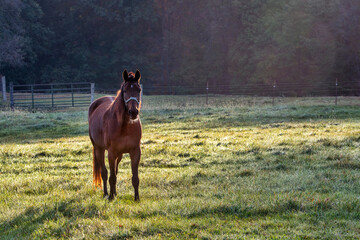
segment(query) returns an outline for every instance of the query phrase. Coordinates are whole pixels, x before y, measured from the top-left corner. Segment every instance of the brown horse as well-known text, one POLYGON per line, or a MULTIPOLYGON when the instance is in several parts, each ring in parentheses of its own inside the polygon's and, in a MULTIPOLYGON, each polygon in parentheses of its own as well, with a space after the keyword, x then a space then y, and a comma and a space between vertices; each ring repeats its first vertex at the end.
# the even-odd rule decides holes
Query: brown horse
POLYGON ((129 75, 126 69, 123 73, 123 82, 120 89, 115 97, 106 96, 98 99, 90 105, 88 117, 89 123, 89 134, 93 147, 93 184, 97 187, 101 187, 101 177, 103 184, 104 197, 108 197, 107 185, 108 173, 105 165, 104 154, 106 149, 108 152, 108 159, 110 170, 110 176, 109 180, 110 188, 110 194, 109 199, 112 200, 116 194, 116 177, 118 170, 118 165, 121 160, 124 153, 129 153, 131 158, 132 178, 132 182, 135 193, 135 201, 139 201, 138 185, 139 187, 138 168, 141 154, 140 143, 142 132, 141 123, 139 117, 139 111, 141 107, 141 100, 140 73, 138 69, 135 74, 130 71, 129 75))

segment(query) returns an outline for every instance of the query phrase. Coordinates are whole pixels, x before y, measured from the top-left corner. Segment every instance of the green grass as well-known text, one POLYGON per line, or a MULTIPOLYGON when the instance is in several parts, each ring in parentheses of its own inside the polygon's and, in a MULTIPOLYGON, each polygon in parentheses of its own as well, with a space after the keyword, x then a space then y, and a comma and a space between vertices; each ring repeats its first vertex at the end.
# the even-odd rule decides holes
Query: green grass
POLYGON ((270 105, 271 99, 257 98, 255 104, 253 98, 215 97, 210 98, 211 107, 205 105, 203 96, 185 97, 145 96, 141 117, 143 125, 142 154, 140 169, 140 203, 134 202, 131 181, 130 159, 127 155, 120 164, 117 187, 118 195, 112 203, 102 198, 102 190, 92 188, 92 165, 91 144, 87 135, 87 109, 72 109, 59 112, 49 112, 1 111, 0 117, 0 239, 6 239, 148 239, 190 239, 357 239, 360 233, 360 102, 358 98, 344 98, 340 100, 341 106, 334 107, 332 100, 321 98, 293 99, 278 99, 275 106, 270 105))

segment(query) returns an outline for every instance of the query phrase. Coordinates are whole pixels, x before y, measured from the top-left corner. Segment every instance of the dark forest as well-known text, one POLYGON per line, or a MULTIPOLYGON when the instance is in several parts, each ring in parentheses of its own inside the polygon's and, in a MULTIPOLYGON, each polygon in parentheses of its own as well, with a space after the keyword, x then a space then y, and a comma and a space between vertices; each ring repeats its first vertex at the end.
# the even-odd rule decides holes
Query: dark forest
POLYGON ((249 1, 235 0, 150 0, 146 1, 136 0, 129 1, 123 0, 0 0, 0 73, 16 84, 60 82, 95 82, 97 91, 116 89, 121 81, 121 73, 125 68, 131 71, 141 70, 145 94, 186 94, 203 93, 207 83, 212 93, 229 94, 252 94, 265 95, 275 85, 287 95, 295 96, 316 95, 334 95, 336 78, 341 88, 341 95, 360 95, 360 1, 346 0, 320 0, 316 1, 302 0, 253 0, 249 1))

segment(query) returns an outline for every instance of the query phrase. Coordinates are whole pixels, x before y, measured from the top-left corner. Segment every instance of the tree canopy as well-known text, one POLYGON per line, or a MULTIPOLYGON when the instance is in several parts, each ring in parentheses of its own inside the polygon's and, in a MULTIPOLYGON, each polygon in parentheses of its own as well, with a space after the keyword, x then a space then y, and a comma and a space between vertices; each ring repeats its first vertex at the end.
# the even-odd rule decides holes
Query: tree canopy
POLYGON ((214 93, 268 94, 264 89, 275 84, 284 92, 296 95, 319 94, 333 94, 336 78, 343 87, 343 94, 360 95, 360 2, 349 0, 320 0, 316 1, 302 0, 254 0, 250 1, 232 0, 201 0, 197 1, 183 0, 151 0, 147 1, 135 0, 82 0, 78 1, 64 0, 0 0, 0 72, 16 83, 80 82, 87 81, 96 83, 97 89, 113 89, 118 87, 122 70, 126 68, 132 71, 138 68, 142 73, 146 93, 162 94, 202 93, 207 82, 214 93))

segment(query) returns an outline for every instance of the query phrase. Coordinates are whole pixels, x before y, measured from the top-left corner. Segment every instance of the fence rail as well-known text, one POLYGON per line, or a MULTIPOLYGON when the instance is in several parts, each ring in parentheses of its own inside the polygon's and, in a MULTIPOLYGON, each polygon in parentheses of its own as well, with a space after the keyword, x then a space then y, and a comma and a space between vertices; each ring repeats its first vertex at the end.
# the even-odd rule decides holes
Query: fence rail
MULTIPOLYGON (((333 99, 334 104, 337 105, 339 96, 360 96, 360 81, 356 83, 349 81, 339 81, 336 79, 333 81, 326 81, 311 83, 297 83, 285 82, 261 83, 227 84, 229 83, 219 84, 211 84, 208 82, 202 85, 198 84, 190 85, 178 85, 162 84, 144 85, 142 93, 146 95, 195 95, 204 96, 207 104, 210 96, 217 95, 259 97, 270 97, 272 103, 274 104, 276 98, 289 97, 331 97, 327 99, 333 99)), ((103 89, 103 93, 111 94, 116 93, 117 89, 103 89)))
MULTIPOLYGON (((151 84, 143 86, 142 94, 151 95, 199 95, 204 96, 207 104, 211 104, 209 99, 214 95, 223 95, 261 97, 269 97, 274 105, 278 97, 314 97, 316 96, 329 97, 336 106, 338 103, 338 96, 360 96, 360 82, 355 83, 350 81, 338 81, 338 78, 333 81, 325 81, 313 83, 294 83, 286 82, 260 83, 243 83, 245 84, 236 83, 210 84, 210 82, 203 84, 186 85, 156 84, 158 85, 151 84)), ((17 107, 45 108, 88 106, 94 99, 94 83, 65 83, 14 85, 10 82, 10 104, 12 108, 17 107)), ((114 95, 117 91, 118 89, 107 89, 99 92, 100 95, 105 93, 114 95)))
POLYGON ((10 86, 10 105, 12 109, 15 107, 42 108, 74 107, 88 106, 94 99, 95 84, 86 82, 84 83, 64 83, 42 84, 14 85, 11 81, 10 86))
POLYGON ((319 83, 314 84, 308 83, 278 83, 274 82, 273 84, 256 83, 238 84, 214 84, 206 83, 202 85, 197 84, 192 86, 186 85, 178 85, 174 86, 170 85, 144 85, 144 90, 147 95, 169 95, 208 94, 239 95, 254 96, 271 96, 275 95, 276 97, 285 96, 289 97, 324 96, 360 96, 360 81, 357 83, 340 82, 334 81, 335 82, 319 83))

